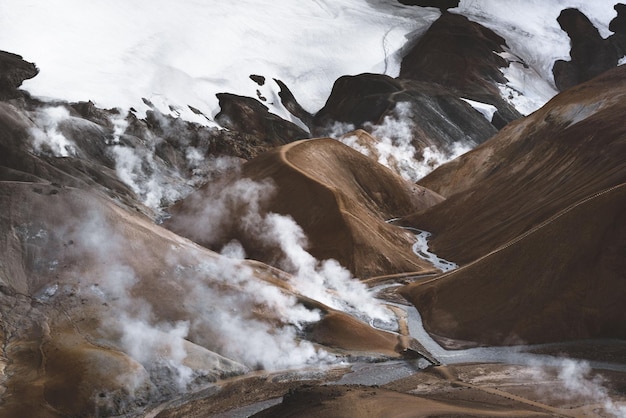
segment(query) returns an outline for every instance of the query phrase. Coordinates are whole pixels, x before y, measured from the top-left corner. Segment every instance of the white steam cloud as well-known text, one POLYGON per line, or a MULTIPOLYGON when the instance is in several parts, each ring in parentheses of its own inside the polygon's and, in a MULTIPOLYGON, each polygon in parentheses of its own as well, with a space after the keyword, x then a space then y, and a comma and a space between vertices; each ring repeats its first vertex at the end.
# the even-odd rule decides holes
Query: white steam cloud
POLYGON ((291 217, 270 213, 263 218, 263 234, 268 242, 275 242, 283 252, 284 256, 280 263, 280 268, 293 274, 293 278, 290 282, 298 292, 321 302, 335 309, 341 310, 368 320, 381 320, 388 323, 391 319, 391 313, 379 303, 362 283, 352 277, 351 273, 335 260, 329 259, 320 262, 304 249, 307 244, 305 233, 291 217))
POLYGON ((160 393, 174 393, 188 389, 222 367, 226 373, 246 371, 231 359, 250 368, 273 370, 334 362, 335 357, 300 338, 304 325, 320 320, 320 312, 306 309, 293 295, 261 279, 262 274, 240 260, 246 254, 235 240, 224 247, 225 256, 217 256, 185 240, 182 246, 171 247, 164 255, 159 275, 147 277, 141 259, 149 256, 152 250, 145 242, 132 239, 121 232, 98 211, 93 209, 81 223, 73 225, 60 233, 66 242, 71 238, 74 255, 90 266, 78 279, 83 293, 96 298, 110 306, 113 316, 104 321, 102 330, 113 344, 144 366, 160 393), (182 289, 180 295, 154 295, 138 293, 148 279, 151 283, 147 286, 175 286, 182 289), (158 313, 165 307, 174 307, 179 314, 174 318, 158 313), (219 360, 214 352, 226 357, 219 360), (200 360, 193 360, 200 352, 200 360))
POLYGON ((391 114, 387 114, 380 125, 369 124, 364 127, 377 140, 372 144, 364 143, 357 135, 344 135, 354 130, 354 126, 349 124, 336 123, 330 127, 329 136, 336 138, 345 144, 367 156, 374 158, 381 164, 391 169, 407 180, 415 182, 422 178, 439 166, 467 152, 473 148, 472 144, 464 141, 454 142, 451 146, 444 149, 434 145, 426 146, 420 153, 413 144, 415 123, 413 122, 414 114, 410 102, 399 102, 391 114))
MULTIPOLYGON (((350 272, 333 259, 319 261, 306 250, 307 240, 303 230, 290 216, 267 212, 266 208, 270 199, 275 193, 275 186, 270 180, 256 181, 246 178, 239 178, 227 184, 215 184, 207 190, 210 201, 203 196, 196 198, 190 198, 186 202, 192 209, 191 213, 180 215, 174 219, 176 227, 182 227, 192 238, 213 246, 227 239, 228 231, 239 230, 249 239, 257 241, 265 249, 282 254, 276 265, 292 275, 288 282, 296 292, 321 302, 332 308, 344 311, 366 320, 390 321, 393 315, 378 302, 366 286, 352 276, 350 272)), ((221 250, 232 256, 234 251, 240 256, 244 253, 230 242, 221 250)))
POLYGON ((230 170, 237 169, 241 163, 239 159, 225 156, 221 157, 206 156, 202 149, 190 145, 188 140, 189 132, 184 132, 158 111, 154 111, 152 115, 157 120, 160 127, 171 136, 175 137, 179 142, 178 146, 184 149, 183 155, 188 172, 165 162, 157 154, 157 148, 164 139, 154 134, 150 131, 145 131, 144 138, 131 140, 123 137, 129 125, 127 120, 121 113, 110 118, 113 128, 113 140, 109 143, 111 155, 115 162, 116 173, 119 179, 132 189, 142 203, 160 215, 164 215, 163 210, 177 201, 185 197, 199 186, 219 174, 230 170))
POLYGON ((66 157, 76 155, 76 145, 64 135, 61 130, 60 124, 70 118, 70 113, 64 106, 57 106, 55 107, 44 107, 38 110, 34 115, 34 122, 36 126, 31 129, 33 151, 37 154, 47 154, 56 157, 66 157))
POLYGON ((599 404, 608 413, 616 417, 626 417, 626 405, 620 405, 611 399, 609 390, 606 386, 606 381, 600 374, 594 374, 590 364, 585 361, 566 358, 556 358, 552 360, 543 360, 532 363, 534 379, 538 381, 550 380, 556 372, 557 387, 549 390, 546 394, 551 398, 584 402, 588 404, 599 404))

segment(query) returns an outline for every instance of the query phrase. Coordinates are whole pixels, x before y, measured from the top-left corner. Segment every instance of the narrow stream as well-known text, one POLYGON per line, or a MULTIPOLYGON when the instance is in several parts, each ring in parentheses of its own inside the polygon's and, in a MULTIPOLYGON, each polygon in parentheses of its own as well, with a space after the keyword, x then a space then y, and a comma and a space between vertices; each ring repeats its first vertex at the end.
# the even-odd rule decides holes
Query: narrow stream
MULTIPOLYGON (((580 342, 518 346, 492 347, 481 347, 458 350, 447 350, 442 347, 428 334, 424 328, 421 316, 414 306, 380 300, 385 304, 395 306, 406 313, 409 335, 416 340, 436 359, 443 364, 480 363, 499 363, 524 366, 551 365, 558 366, 561 359, 555 356, 530 353, 529 350, 551 348, 560 349, 577 346, 580 342)), ((351 370, 336 381, 327 383, 333 385, 357 384, 370 386, 386 384, 412 375, 430 366, 430 362, 421 358, 410 360, 393 360, 381 362, 357 362, 350 365, 351 370)), ((416 242, 413 246, 413 251, 419 257, 431 263, 443 272, 454 270, 458 267, 455 263, 442 259, 428 249, 429 232, 411 228, 405 228, 415 233, 416 242)), ((246 417, 266 409, 281 402, 282 398, 278 397, 259 402, 220 414, 213 417, 246 417)), ((626 372, 626 364, 591 361, 586 361, 592 368, 626 372)), ((404 285, 395 283, 391 284, 387 283, 371 288, 371 292, 378 293, 382 290, 404 285)), ((596 343, 608 346, 616 344, 624 345, 622 341, 596 341, 596 343)), ((389 324, 370 324, 375 327, 389 329, 389 324)))
POLYGON ((402 227, 405 229, 416 233, 415 237, 416 241, 412 247, 413 252, 419 257, 429 262, 439 269, 443 272, 447 272, 458 268, 458 265, 454 263, 441 258, 429 250, 428 240, 432 234, 426 231, 409 227, 402 227))
MULTIPOLYGON (((526 345, 520 346, 484 347, 456 350, 447 350, 442 347, 425 331, 421 316, 415 306, 386 302, 406 312, 409 331, 410 336, 415 339, 434 357, 443 364, 454 364, 475 362, 486 363, 503 363, 521 365, 546 364, 552 362, 556 359, 554 356, 529 353, 531 350, 557 347, 561 348, 574 347, 581 342, 567 342, 555 344, 526 345)), ((431 235, 429 232, 409 227, 403 228, 416 233, 416 241, 413 245, 413 252, 419 257, 431 263, 443 272, 450 271, 459 268, 457 264, 441 258, 431 252, 428 246, 428 239, 431 235)), ((626 372, 626 365, 605 362, 589 361, 589 366, 596 368, 626 372)), ((401 284, 387 284, 371 289, 375 292, 395 286, 400 288, 401 284)), ((598 344, 610 345, 621 343, 613 341, 597 341, 598 344)))

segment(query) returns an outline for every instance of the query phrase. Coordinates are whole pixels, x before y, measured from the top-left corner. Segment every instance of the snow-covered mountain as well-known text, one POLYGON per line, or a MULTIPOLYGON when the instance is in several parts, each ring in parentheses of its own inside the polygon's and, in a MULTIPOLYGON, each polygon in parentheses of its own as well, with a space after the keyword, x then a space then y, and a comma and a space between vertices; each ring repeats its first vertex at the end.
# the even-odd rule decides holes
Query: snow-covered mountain
POLYGON ((291 1, 74 1, 4 0, 0 10, 0 417, 118 416, 344 416, 349 417, 435 415, 626 416, 625 371, 626 217, 626 67, 617 65, 626 53, 626 6, 604 1, 337 0, 291 1))
MULTIPOLYGON (((407 6, 392 1, 370 0, 321 0, 299 3, 286 0, 267 2, 249 0, 227 3, 216 1, 93 1, 88 4, 70 0, 52 3, 33 0, 5 0, 0 7, 0 37, 3 49, 18 52, 28 60, 35 61, 42 72, 38 77, 24 84, 25 89, 38 97, 76 101, 92 100, 99 107, 135 108, 142 116, 148 107, 141 98, 149 99, 162 113, 182 116, 189 120, 211 123, 187 107, 193 106, 211 119, 219 111, 215 93, 226 92, 253 97, 260 91, 274 113, 286 117, 277 95, 279 87, 270 81, 262 89, 248 77, 254 74, 282 80, 308 112, 315 112, 322 107, 335 80, 340 76, 371 72, 397 76, 404 48, 418 37, 441 14, 437 9, 407 6)), ((542 1, 479 1, 463 0, 455 10, 488 27, 506 39, 511 52, 530 66, 526 71, 515 65, 506 72, 512 86, 526 97, 519 99, 519 110, 526 114, 540 106, 555 94, 551 71, 553 61, 569 56, 569 40, 555 20, 564 7, 577 7, 587 15, 604 36, 608 36, 608 22, 614 17, 613 2, 605 0, 592 2, 560 0, 542 1)))

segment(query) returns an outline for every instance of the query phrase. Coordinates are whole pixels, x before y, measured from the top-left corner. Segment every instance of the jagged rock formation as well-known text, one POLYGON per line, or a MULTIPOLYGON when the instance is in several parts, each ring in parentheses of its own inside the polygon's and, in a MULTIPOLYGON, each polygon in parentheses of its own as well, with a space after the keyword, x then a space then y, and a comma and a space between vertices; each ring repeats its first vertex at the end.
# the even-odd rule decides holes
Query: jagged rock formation
POLYGON ((35 77, 39 71, 35 65, 22 59, 20 55, 15 54, 4 51, 0 51, 0 100, 7 100, 19 97, 23 94, 17 90, 25 80, 35 77))
POLYGON ((371 131, 373 127, 384 123, 385 117, 391 117, 401 121, 411 127, 412 145, 419 151, 428 146, 449 147, 459 140, 474 144, 479 144, 494 134, 496 130, 485 118, 467 103, 443 87, 430 83, 402 80, 379 74, 362 74, 355 76, 344 76, 336 81, 330 96, 325 105, 315 116, 314 123, 319 127, 317 133, 325 131, 334 121, 352 125, 356 128, 371 131), (405 114, 397 115, 399 105, 407 107, 405 114))
MULTIPOLYGON (((566 32, 570 38, 571 49, 570 51, 571 61, 559 60, 555 62, 553 69, 554 80, 557 88, 562 91, 583 82, 587 81, 603 72, 616 66, 619 58, 624 55, 620 40, 621 35, 613 36, 605 40, 600 35, 597 29, 585 15, 577 9, 569 8, 562 11, 557 20, 562 30, 566 32)), ((614 22, 613 27, 618 30, 619 25, 614 22)), ((619 15, 621 9, 616 6, 619 15)))
POLYGON ((278 94, 284 107, 293 115, 299 119, 311 130, 314 128, 313 119, 313 115, 308 112, 300 105, 295 97, 285 83, 278 79, 274 79, 280 89, 278 94))
POLYGON ((396 79, 380 74, 362 74, 354 76, 343 76, 336 81, 325 105, 313 118, 314 135, 337 135, 341 124, 372 133, 388 119, 397 120, 410 128, 410 142, 416 151, 416 159, 427 146, 448 151, 457 143, 479 144, 491 136, 507 123, 522 116, 502 98, 497 85, 506 81, 499 68, 509 65, 507 61, 496 54, 503 51, 504 40, 490 30, 459 15, 445 12, 426 32, 403 59, 400 75, 396 79), (461 97, 495 106, 496 112, 489 121, 461 97))
POLYGON ((422 311, 427 328, 437 335, 491 344, 504 344, 522 341, 537 342, 590 338, 625 338, 624 313, 618 306, 626 295, 626 283, 623 276, 624 261, 615 255, 625 251, 624 200, 626 133, 622 119, 626 89, 626 68, 620 67, 557 96, 536 113, 503 129, 498 135, 464 156, 427 176, 421 183, 447 197, 444 202, 410 218, 410 224, 433 232, 432 247, 441 256, 468 265, 426 285, 408 288, 406 294, 422 311), (471 294, 472 303, 460 303, 460 298, 466 301, 471 294))
POLYGON ((269 112, 267 107, 257 100, 252 98, 224 93, 217 94, 221 110, 216 116, 216 120, 220 125, 229 129, 247 134, 259 140, 272 146, 282 145, 300 139, 309 138, 310 134, 296 125, 277 116, 269 112))
POLYGON ((498 109, 491 122, 498 128, 522 116, 512 106, 502 99, 496 84, 507 82, 499 68, 508 66, 508 62, 496 53, 504 52, 503 47, 507 45, 504 39, 489 29, 461 15, 446 12, 436 21, 403 59, 399 78, 437 83, 462 97, 493 105, 498 109))
POLYGON ((607 39, 617 50, 618 57, 622 57, 626 56, 626 4, 617 3, 614 7, 618 15, 609 23, 609 29, 615 33, 607 38, 607 39))

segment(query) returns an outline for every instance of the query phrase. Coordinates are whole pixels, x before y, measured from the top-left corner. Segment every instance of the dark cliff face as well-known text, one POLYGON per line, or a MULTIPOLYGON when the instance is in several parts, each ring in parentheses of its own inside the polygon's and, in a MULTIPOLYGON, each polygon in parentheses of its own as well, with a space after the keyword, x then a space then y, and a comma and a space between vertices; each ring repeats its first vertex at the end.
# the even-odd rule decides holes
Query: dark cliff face
POLYGON ((443 11, 452 8, 458 7, 460 0, 398 0, 401 4, 413 6, 428 7, 434 7, 438 8, 443 11))
POLYGON ((619 59, 626 54, 626 28, 624 12, 626 12, 626 6, 618 4, 614 7, 619 15, 609 23, 609 29, 615 33, 606 39, 603 39, 598 31, 585 14, 574 8, 564 9, 557 19, 560 26, 568 35, 570 39, 570 61, 557 60, 553 67, 554 80, 557 88, 562 91, 591 79, 616 66, 619 59))
POLYGON ((393 116, 397 107, 406 105, 409 110, 403 122, 410 122, 412 129, 412 144, 418 151, 433 145, 444 149, 451 146, 457 141, 466 141, 472 144, 479 144, 496 133, 496 128, 471 106, 445 87, 433 83, 410 80, 396 79, 381 74, 363 74, 355 76, 344 76, 336 81, 330 96, 325 105, 315 116, 314 121, 317 127, 316 134, 323 134, 334 121, 350 124, 359 129, 371 130, 373 126, 382 124, 386 117, 393 116))
POLYGON ((309 133, 300 127, 269 112, 267 107, 257 100, 253 98, 224 93, 219 93, 217 96, 221 110, 216 116, 216 121, 221 125, 231 130, 237 131, 257 138, 270 146, 276 146, 285 144, 300 139, 305 139, 310 137, 309 133))
POLYGON ((19 55, 3 51, 0 51, 0 100, 6 100, 20 97, 22 93, 19 92, 18 89, 24 81, 35 77, 39 71, 34 64, 26 61, 19 55))
POLYGON ((492 122, 498 129, 521 116, 513 107, 503 100, 496 84, 507 82, 499 68, 509 66, 508 62, 496 53, 504 52, 505 40, 491 30, 460 15, 446 12, 434 23, 407 55, 403 59, 399 78, 431 82, 438 84, 463 97, 493 105, 498 109, 492 122))

